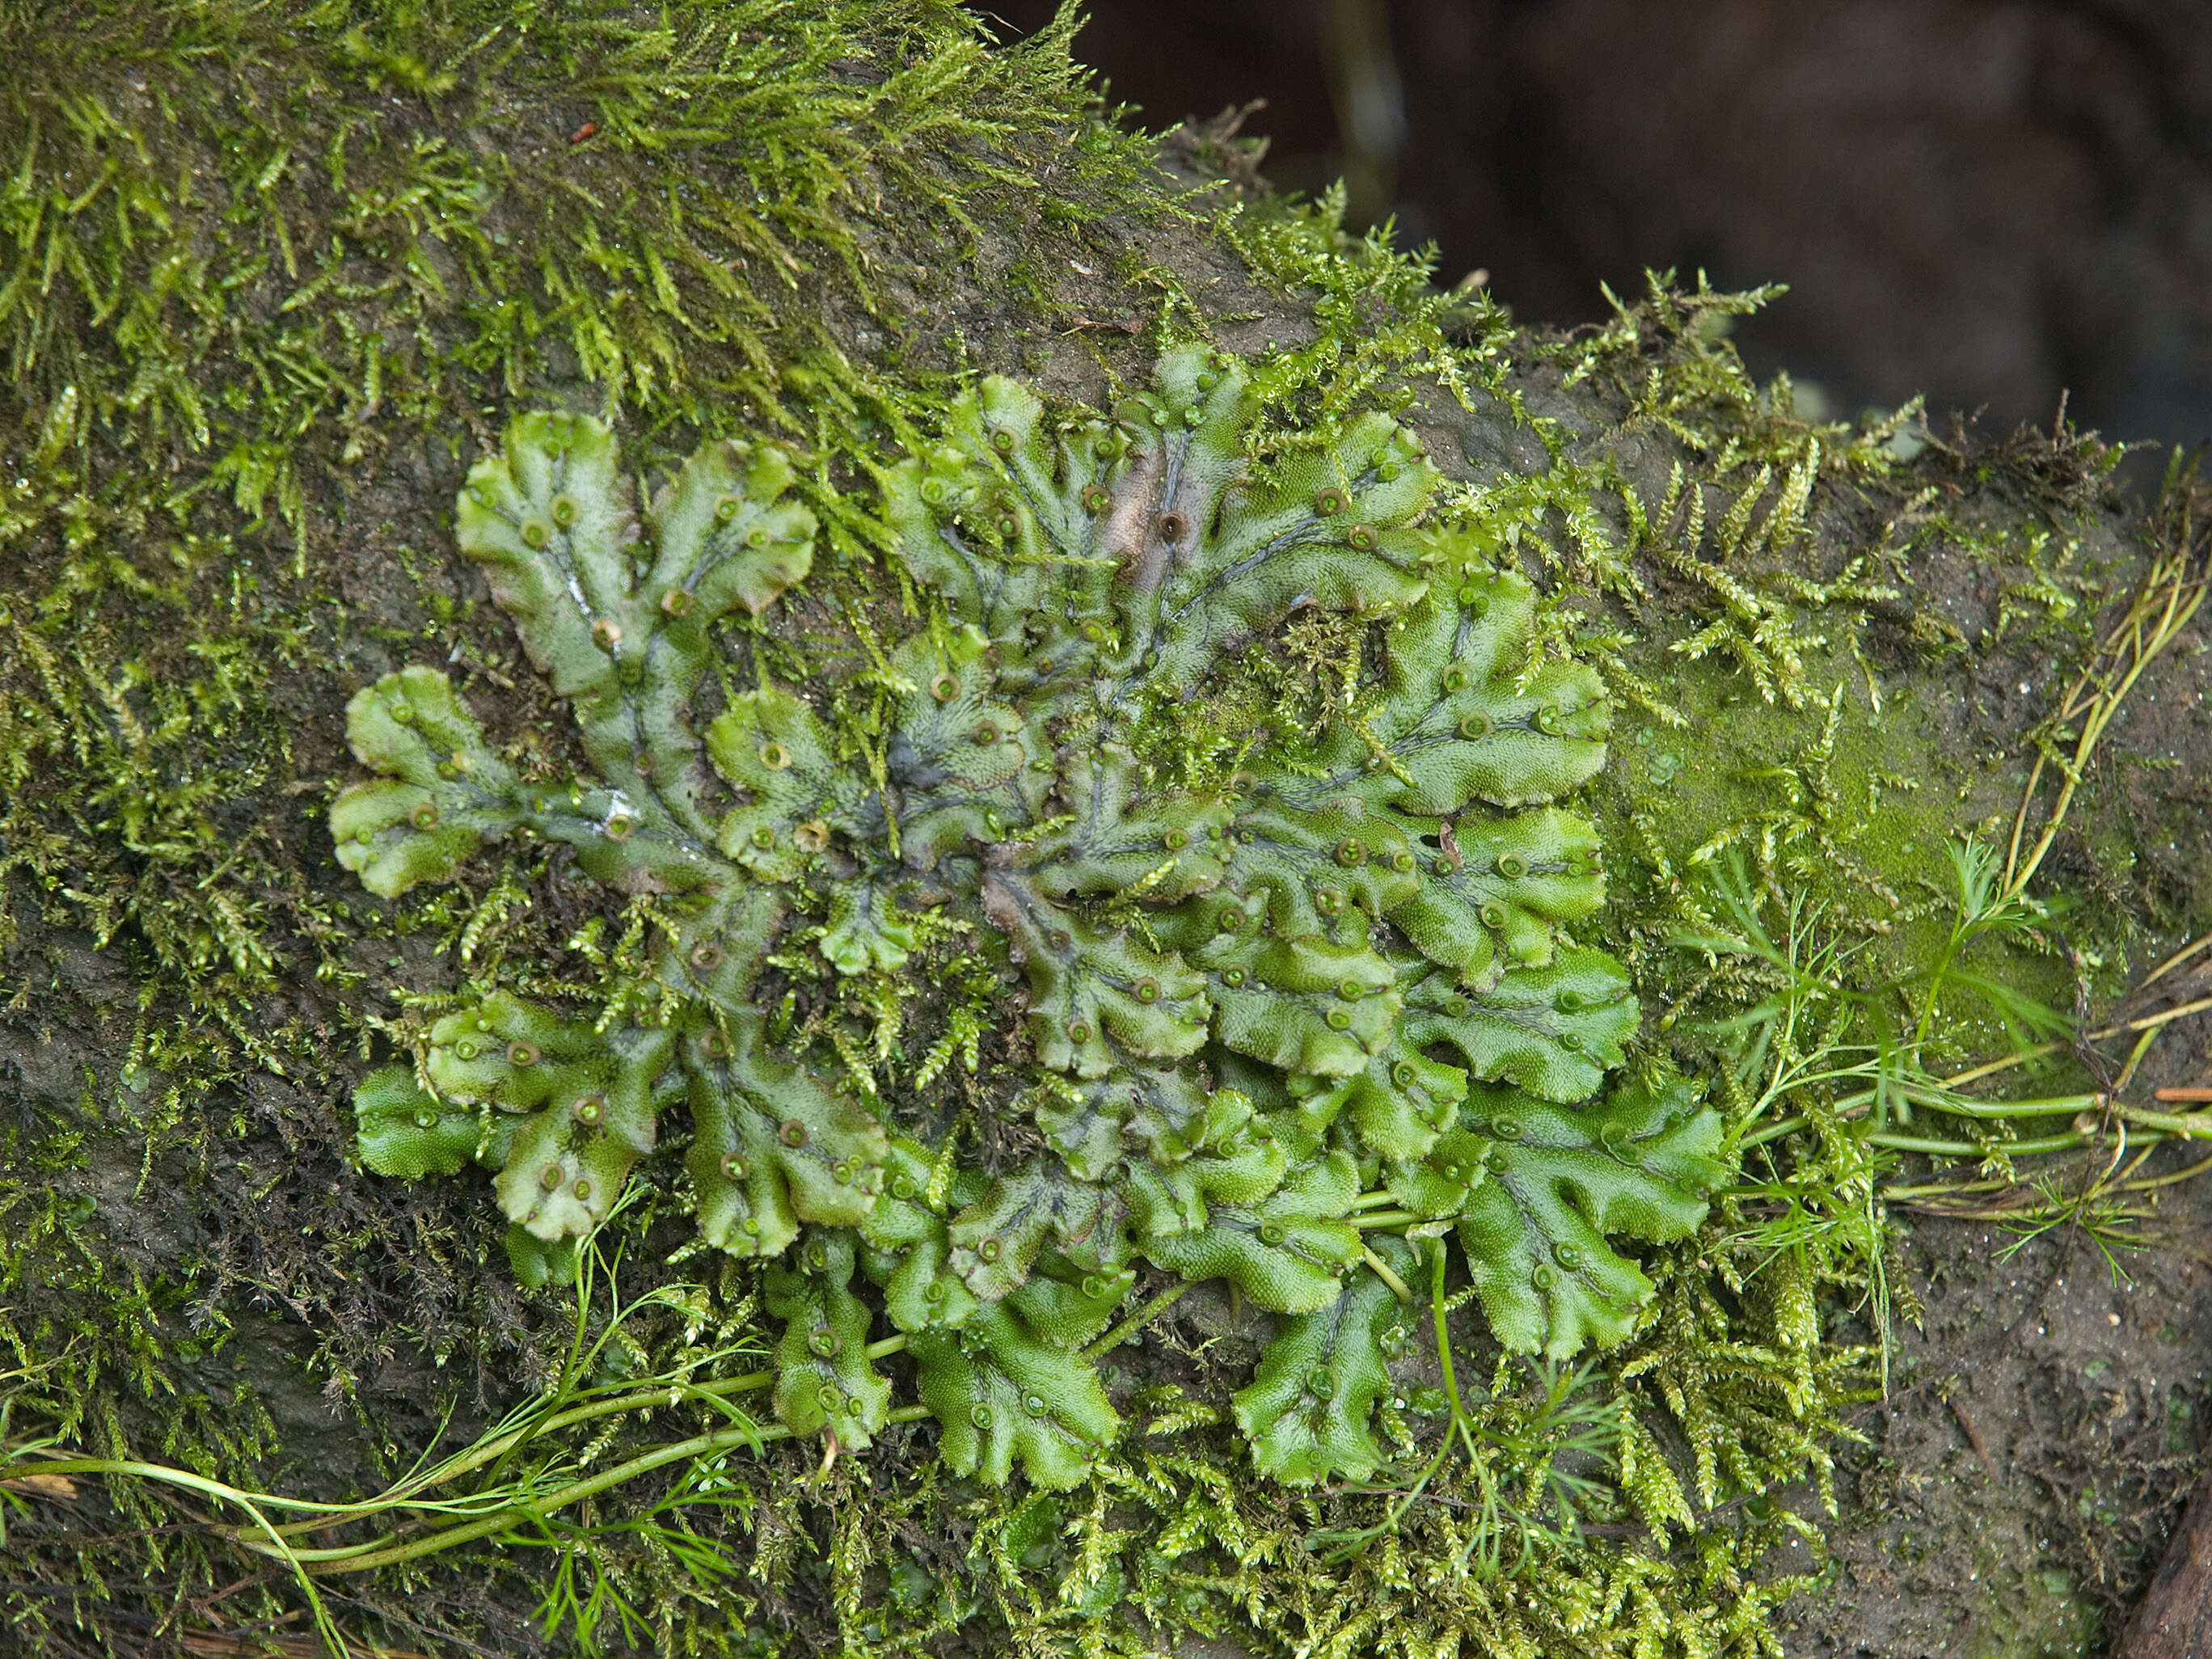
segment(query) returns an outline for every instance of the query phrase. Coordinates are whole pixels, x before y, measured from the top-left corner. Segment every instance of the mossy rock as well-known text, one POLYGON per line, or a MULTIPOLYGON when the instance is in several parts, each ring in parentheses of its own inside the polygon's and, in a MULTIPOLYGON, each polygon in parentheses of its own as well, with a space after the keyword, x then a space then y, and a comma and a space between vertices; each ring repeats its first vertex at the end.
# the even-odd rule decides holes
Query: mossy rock
MULTIPOLYGON (((1728 863, 1828 907, 1894 973, 1936 949, 1947 840, 2009 810, 2022 733, 2175 517, 2117 505, 2103 448, 2071 433, 1984 447, 1803 422, 1720 343, 1726 297, 1659 289, 1595 342, 1535 335, 1314 208, 1206 182, 1249 169, 1228 136, 1133 137, 1097 109, 1060 30, 1005 50, 950 7, 866 0, 802 7, 86 3, 9 20, 7 337, 19 405, 0 504, 0 942, 9 985, 0 1078, 9 1431, 321 1499, 360 1496, 527 1397, 568 1352, 571 1249, 633 1175, 648 1198, 618 1216, 625 1296, 686 1284, 592 1361, 607 1387, 723 1341, 772 1366, 786 1443, 725 1460, 734 1496, 698 1522, 744 1571, 696 1600, 665 1546, 606 1525, 593 1543, 653 1640, 797 1652, 846 1638, 989 1652, 1050 1633, 1431 1652, 1444 1632, 1516 1654, 1763 1620, 1787 1583, 1722 1568, 1778 1533, 1708 1534, 1680 1573, 1620 1540, 1825 1457, 1743 1401, 1832 1426, 1856 1382, 1785 1351, 1805 1316, 1785 1295, 1712 1299, 1719 1223, 1698 1231, 1720 1120, 1674 1072, 1711 1063, 1673 1015, 1720 1006, 1669 936, 1719 919, 1696 872, 1728 863), (1452 1566, 1469 1477, 1447 1469, 1395 1538, 1344 1554, 1306 1538, 1376 1527, 1393 1504, 1340 1482, 1419 1470, 1440 1421, 1403 1304, 1432 1251, 1380 1235, 1362 1267, 1358 1193, 1464 1244, 1449 1328, 1468 1356, 1607 1344, 1619 1522, 1510 1582, 1452 1566), (1202 1280, 1157 1340, 1073 1361, 1168 1276, 1202 1280), (1142 506, 1157 581, 1085 563, 1087 526, 1142 506), (1775 1357, 1692 1382, 1653 1370, 1698 1332, 1775 1357), (944 1096, 943 1122, 884 1121, 861 1079, 944 1096), (693 842, 728 866, 713 904, 689 912, 693 842), (975 513, 997 576, 943 550, 975 513), (901 1006, 927 1053, 870 1048, 901 1006), (1251 765, 1237 736, 1272 720, 1285 742, 1251 765), (1097 712, 1125 702, 1171 713, 1124 732, 1097 712), (584 605, 538 556, 558 539, 584 605)), ((254 1564, 173 1516, 156 1488, 9 1489, 14 1628, 137 1633, 254 1564)), ((2173 769, 2096 776, 2050 867, 2108 996, 2148 945, 2212 920, 2187 728, 2173 769)), ((340 1624, 398 1644, 528 1640, 543 1557, 441 1556, 432 1597, 373 1575, 340 1624)), ((295 1605, 281 1575, 191 1617, 216 1632, 295 1605)), ((1942 1040, 1968 1056, 2002 1036, 1998 1015, 1961 1004, 1942 1040)), ((2048 996, 2069 970, 2023 953, 1991 969, 2048 996)), ((1498 1433, 1549 1420, 1505 1368, 1498 1433)), ((680 1416, 624 1426, 632 1454, 680 1416)))

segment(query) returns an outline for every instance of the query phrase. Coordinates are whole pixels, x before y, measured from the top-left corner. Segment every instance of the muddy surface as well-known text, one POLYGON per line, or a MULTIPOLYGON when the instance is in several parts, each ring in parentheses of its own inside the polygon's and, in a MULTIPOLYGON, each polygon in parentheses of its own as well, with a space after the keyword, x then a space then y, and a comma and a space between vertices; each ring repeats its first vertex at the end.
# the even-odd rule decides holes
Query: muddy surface
MULTIPOLYGON (((1792 1644, 1803 1655, 2098 1651, 2152 1569, 2197 1466, 2212 1322, 2212 1178, 2171 1188, 2117 1285, 2093 1241, 2064 1228, 2024 1244, 1989 1224, 1918 1220, 1899 1272, 1927 1311, 1920 1326, 1901 1328, 1889 1397, 1860 1420, 1868 1443, 1846 1456, 1829 1588, 1801 1603, 1792 1644)), ((136 987, 78 935, 26 933, 15 969, 47 987, 33 1010, 0 1024, 0 1101, 22 1115, 68 1109, 93 1078, 113 1133, 67 1182, 125 1269, 195 1263, 179 1328, 231 1322, 252 1334, 198 1360, 194 1378, 217 1416, 265 1407, 283 1450, 270 1484, 332 1493, 380 1474, 377 1442, 419 1449, 447 1398, 462 1435, 532 1381, 530 1335, 496 1254, 497 1232, 479 1188, 398 1190, 351 1176, 343 1164, 356 1060, 319 1076, 263 1079, 208 1108, 228 1129, 212 1158, 159 1139, 125 1100, 158 1099, 163 1075, 118 1076, 134 1022, 136 987)), ((276 707, 299 739, 283 788, 305 809, 266 811, 271 860, 329 897, 366 907, 330 864, 319 802, 350 769, 338 741, 345 696, 402 662, 442 659, 495 732, 568 729, 437 521, 465 460, 426 444, 379 458, 341 497, 316 503, 346 528, 319 552, 319 576, 350 620, 326 643, 329 669, 286 678, 276 707), (428 625, 441 598, 459 621, 428 625)), ((2060 848, 2056 875, 2114 883, 2155 929, 2201 926, 2212 910, 2210 633, 2203 625, 2142 688, 2114 732, 2083 811, 2095 834, 2060 848), (2136 849, 2130 869, 2100 865, 2092 842, 2136 849)), ((1009 303, 998 281, 1018 250, 994 240, 960 294, 913 307, 968 338, 975 366, 1034 374, 1060 396, 1095 399, 1111 368, 1139 370, 1127 295, 1073 260, 1060 315, 1042 318, 1009 303), (1034 362, 1029 348, 1073 315, 1097 338, 1034 362)), ((1107 256, 1144 244, 1181 273, 1240 351, 1304 337, 1297 310, 1249 284, 1224 249, 1198 233, 1117 226, 1098 238, 1107 256)), ((1986 656, 1932 682, 1955 710, 1959 745, 2014 744, 2052 683, 2052 667, 1986 656)), ((356 935, 349 964, 373 984, 434 985, 445 972, 421 937, 399 944, 356 935)), ((1468 423, 1451 434, 1471 470, 1530 470, 1541 451, 1501 418, 1468 423)), ((2176 1025, 2137 1085, 2212 1081, 2212 1022, 2176 1025)), ((1973 625, 1994 609, 1998 572, 1962 568, 1940 599, 1973 625)), ((336 1013, 330 994, 304 983, 265 1012, 326 1039, 336 1013)), ((1656 448, 1638 471, 1647 486, 1665 469, 1656 448)), ((2179 941, 2145 939, 2145 961, 2179 941)), ((556 376, 532 397, 573 393, 556 376)), ((1210 1334, 1194 1297, 1193 1337, 1210 1334)))
MULTIPOLYGON (((1825 1589, 1799 1601, 1787 1646, 1793 1655, 2039 1656, 2109 1653, 2160 1560, 2203 1464, 2212 1382, 2212 1172, 2138 1194, 2139 1215, 2045 1230, 1898 1212, 1910 1229, 1900 1278, 1922 1312, 1898 1324, 1889 1395, 1857 1419, 1866 1442, 1839 1456, 1841 1516, 1828 1530, 1833 1559, 1825 1589)), ((2112 815, 2129 818, 2139 836, 2136 875, 2148 908, 2202 917, 2212 865, 2204 825, 2212 755, 2212 633, 2202 622, 2145 680, 2114 725, 2107 753, 2093 775, 2087 836, 2112 815)), ((2212 1012, 2175 1019, 2146 1057, 2126 1095, 2147 1105, 2158 1088, 2212 1085, 2212 1012)), ((2212 975, 2178 971, 2123 1011, 2141 1018, 2212 993, 2212 975)), ((2204 1149, 2167 1144, 2136 1171, 2140 1177, 2177 1176, 2204 1158, 2204 1149)), ((2139 960, 2152 966, 2184 939, 2180 932, 2145 936, 2139 960)), ((2100 1043, 2107 1079, 2124 1062, 2131 1038, 2100 1043)), ((2079 1182, 2081 1164, 2024 1170, 2079 1182)), ((2087 870, 2086 837, 2063 853, 2078 877, 2087 870)))

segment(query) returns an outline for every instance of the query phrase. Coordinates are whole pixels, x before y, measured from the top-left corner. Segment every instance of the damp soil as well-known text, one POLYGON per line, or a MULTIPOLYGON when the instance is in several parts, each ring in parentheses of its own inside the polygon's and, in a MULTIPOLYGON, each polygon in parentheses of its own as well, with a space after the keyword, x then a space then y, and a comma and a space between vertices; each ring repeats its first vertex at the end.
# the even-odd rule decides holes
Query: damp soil
MULTIPOLYGON (((1793 1606, 1792 1655, 2100 1654, 2156 1565, 2199 1466, 2212 1387, 2212 1176, 2166 1188, 2142 1248, 2107 1257, 2076 1229, 2022 1241, 1992 1224, 1914 1218, 1899 1273, 1923 1313, 1899 1328, 1888 1392, 1858 1419, 1864 1443, 1844 1450, 1823 1586, 1793 1606)), ((271 1483, 331 1495, 375 1478, 382 1444, 419 1449, 434 1437, 440 1401, 460 1383, 447 1441, 496 1413, 528 1378, 532 1320, 508 1287, 482 1191, 444 1186, 405 1194, 346 1169, 347 1097, 355 1061, 320 1076, 262 1079, 216 1105, 238 1124, 218 1159, 153 1158, 118 1109, 69 1196, 88 1200, 119 1266, 199 1261, 202 1305, 175 1310, 183 1327, 226 1321, 252 1332, 197 1362, 196 1379, 218 1413, 249 1398, 268 1406, 285 1452, 271 1483)), ((452 500, 466 459, 427 444, 373 463, 344 496, 317 503, 347 529, 318 553, 319 577, 350 623, 327 646, 339 670, 286 678, 276 710, 299 736, 292 786, 315 799, 348 769, 338 737, 350 691, 434 647, 495 732, 565 729, 467 568, 444 549, 435 504, 452 500), (466 620, 426 638, 428 602, 450 598, 466 620)), ((2141 922, 2146 962, 2212 921, 2212 625, 2202 622, 2139 686, 2090 779, 2079 833, 2058 847, 2054 878, 2105 885, 2141 922)), ((907 295, 935 328, 966 335, 975 366, 1033 376, 1070 400, 1095 401, 1112 369, 1135 380, 1143 368, 1127 292, 1078 267, 1045 318, 1007 303, 997 282, 1020 249, 990 237, 960 296, 907 295), (1085 345, 1030 363, 1030 344, 1073 328, 1085 345)), ((73 1107, 90 1078, 113 1099, 137 986, 84 937, 27 930, 15 966, 35 961, 50 990, 0 1026, 0 1103, 25 1116, 73 1107)), ((1961 755, 2011 756, 2040 706, 2063 662, 1968 653, 1925 681, 1941 738, 1961 755)), ((1192 230, 1114 226, 1112 234, 1176 268, 1240 351, 1306 337, 1297 308, 1255 289, 1219 243, 1192 230)), ((1540 466, 1542 447, 1501 416, 1437 428, 1431 442, 1475 474, 1540 466)), ((2005 572, 1967 562, 1925 570, 1919 603, 1938 605, 1970 635, 1996 614, 2005 572)), ((2212 1020, 2177 1021, 2142 1071, 2140 1086, 2212 1082, 2212 1020)), ((270 813, 277 843, 320 892, 364 902, 331 866, 316 817, 270 813)), ((430 988, 442 970, 422 941, 362 940, 354 963, 374 983, 430 988)), ((327 993, 298 985, 267 1012, 328 1031, 336 1019, 327 993)), ((1529 400, 1601 430, 1611 415, 1601 398, 1571 398, 1535 375, 1529 400)), ((1621 458, 1647 489, 1663 480, 1668 456, 1656 445, 1621 458)), ((1193 1297, 1187 1336, 1194 1345, 1220 1334, 1211 1302, 1193 1297)), ((2107 514, 2104 530, 2115 561, 2126 557, 2127 520, 2107 514)), ((1989 764, 1990 800, 2011 786, 2002 763, 1989 764)), ((864 352, 861 324, 839 327, 864 352)), ((2149 1168, 2179 1167, 2169 1148, 2149 1168)), ((885 1437, 893 1457, 913 1437, 885 1437)))
MULTIPOLYGON (((2109 1654, 2163 1557, 2203 1464, 2212 1388, 2212 1171, 2189 1176, 2205 1150, 2166 1143, 2136 1173, 2176 1179, 2146 1199, 2146 1215, 2112 1233, 2069 1223, 2033 1233, 2023 1226, 1896 1211, 1908 1231, 1899 1266, 1899 1308, 1887 1393, 1856 1418, 1860 1443, 1842 1449, 1822 1587, 1794 1604, 1790 1655, 2042 1659, 2109 1654)), ((2138 961, 2151 965, 2204 930, 2212 890, 2212 630, 2200 620, 2136 687, 2088 776, 2080 826, 2055 849, 2054 882, 2105 890, 2139 920, 2138 961)), ((2144 1103, 2160 1088, 2212 1085, 2212 1012, 2168 1024, 2127 1091, 2144 1103)), ((2017 742, 2020 722, 1992 694, 2045 664, 1984 660, 1954 706, 1977 740, 2017 742)), ((2198 967, 2122 1000, 2120 1013, 2141 1018, 2212 994, 2212 971, 2198 967)), ((2106 1042, 2076 1056, 2084 1073, 2109 1082, 2126 1060, 2126 1042, 2106 1042)), ((1948 599, 1968 612, 1986 602, 1972 572, 1960 568, 1948 599)), ((2038 1172, 2079 1182, 2087 1157, 2038 1172)))

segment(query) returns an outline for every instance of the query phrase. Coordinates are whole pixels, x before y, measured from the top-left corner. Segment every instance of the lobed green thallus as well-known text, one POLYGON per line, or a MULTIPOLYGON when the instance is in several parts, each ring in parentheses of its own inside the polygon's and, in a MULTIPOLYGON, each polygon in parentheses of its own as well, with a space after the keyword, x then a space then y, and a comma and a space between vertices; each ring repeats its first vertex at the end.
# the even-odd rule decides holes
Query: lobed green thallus
POLYGON ((1115 1436, 1119 1419, 1085 1350, 1115 1321, 1145 1261, 1182 1279, 1227 1279, 1279 1326, 1235 1413, 1262 1469, 1291 1482, 1370 1474, 1384 1459, 1370 1420, 1407 1334, 1386 1268, 1413 1272, 1413 1246, 1355 1222, 1389 1205, 1415 1233, 1455 1234, 1492 1328, 1508 1347, 1560 1356, 1632 1331, 1651 1285, 1608 1236, 1663 1242, 1692 1231, 1717 1180, 1718 1118, 1679 1077, 1627 1080, 1594 1101, 1639 1018, 1621 966, 1561 931, 1601 903, 1600 848, 1590 824, 1551 805, 1598 771, 1608 724, 1601 683, 1580 664, 1531 660, 1532 588, 1431 513, 1440 479, 1413 433, 1378 412, 1255 473, 1244 448, 1257 400, 1237 360, 1186 348, 1161 359, 1152 391, 1107 417, 1054 420, 1022 385, 989 378, 953 406, 944 444, 885 473, 884 526, 932 615, 889 659, 891 710, 873 756, 850 756, 800 689, 763 683, 694 731, 689 704, 717 662, 716 623, 769 607, 807 575, 817 526, 777 449, 714 441, 636 513, 609 430, 588 417, 525 415, 462 492, 458 533, 538 666, 573 704, 592 775, 553 788, 518 780, 438 672, 386 675, 349 706, 351 746, 379 778, 347 789, 330 815, 342 861, 380 896, 447 877, 484 839, 523 831, 562 844, 608 890, 655 895, 664 923, 648 999, 573 1014, 501 989, 434 1022, 415 1066, 380 1070, 356 1093, 362 1157, 372 1170, 410 1179, 489 1166, 525 1273, 604 1217, 672 1104, 689 1108, 689 1194, 711 1245, 769 1260, 765 1304, 782 1322, 775 1406, 786 1425, 861 1449, 887 1419, 891 1389, 866 1351, 878 1317, 900 1331, 953 1469, 1067 1486, 1115 1436), (1029 1081, 1004 1109, 1029 1113, 1042 1153, 987 1174, 840 1061, 831 1041, 779 1053, 758 990, 767 956, 811 943, 839 975, 921 974, 916 926, 933 911, 983 940, 1029 1081), (1176 748, 1214 684, 1306 609, 1336 614, 1364 643, 1366 673, 1319 734, 1261 732, 1231 763, 1176 748))

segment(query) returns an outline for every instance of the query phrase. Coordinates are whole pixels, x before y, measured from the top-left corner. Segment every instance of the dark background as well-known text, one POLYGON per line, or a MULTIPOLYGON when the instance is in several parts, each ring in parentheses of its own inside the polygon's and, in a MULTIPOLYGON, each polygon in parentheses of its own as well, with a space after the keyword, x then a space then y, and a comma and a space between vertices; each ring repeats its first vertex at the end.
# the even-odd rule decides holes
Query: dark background
MULTIPOLYGON (((1985 430, 2051 421, 2065 389, 2071 418, 2116 437, 2194 445, 2212 434, 2212 0, 1094 0, 1076 50, 1153 129, 1264 97, 1245 129, 1273 140, 1262 169, 1279 187, 1309 191, 1345 177, 1356 224, 1395 216, 1404 242, 1436 241, 1443 283, 1477 269, 1524 321, 1573 325, 1604 314, 1601 282, 1632 295, 1646 267, 1704 269, 1719 287, 1786 281, 1791 291, 1737 331, 1746 358, 1763 374, 1786 368, 1838 418, 1924 392, 1932 411, 1979 410, 1985 430)), ((1052 0, 977 0, 1012 35, 1049 20, 1052 0)))

